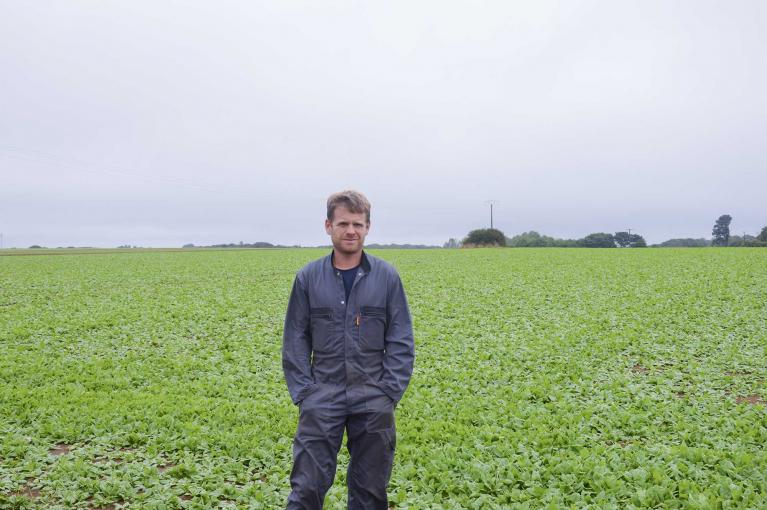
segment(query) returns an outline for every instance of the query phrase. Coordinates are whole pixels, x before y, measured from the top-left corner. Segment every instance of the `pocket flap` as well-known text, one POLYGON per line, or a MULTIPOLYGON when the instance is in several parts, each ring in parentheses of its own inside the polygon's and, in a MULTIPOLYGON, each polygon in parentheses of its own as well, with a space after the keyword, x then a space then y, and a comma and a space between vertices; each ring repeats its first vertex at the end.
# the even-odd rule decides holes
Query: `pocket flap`
POLYGON ((323 307, 319 308, 310 308, 310 316, 314 318, 331 318, 332 316, 333 309, 328 307, 323 307))
POLYGON ((385 316, 387 310, 383 307, 365 306, 361 306, 361 315, 366 316, 385 316))

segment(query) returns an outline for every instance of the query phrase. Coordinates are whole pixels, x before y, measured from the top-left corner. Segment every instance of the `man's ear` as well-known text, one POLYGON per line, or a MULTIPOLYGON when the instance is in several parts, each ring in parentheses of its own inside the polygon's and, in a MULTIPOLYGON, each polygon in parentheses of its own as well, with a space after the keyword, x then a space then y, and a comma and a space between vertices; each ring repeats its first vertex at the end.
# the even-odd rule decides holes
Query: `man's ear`
POLYGON ((332 234, 332 224, 331 220, 327 219, 325 221, 325 229, 327 234, 330 235, 332 234))

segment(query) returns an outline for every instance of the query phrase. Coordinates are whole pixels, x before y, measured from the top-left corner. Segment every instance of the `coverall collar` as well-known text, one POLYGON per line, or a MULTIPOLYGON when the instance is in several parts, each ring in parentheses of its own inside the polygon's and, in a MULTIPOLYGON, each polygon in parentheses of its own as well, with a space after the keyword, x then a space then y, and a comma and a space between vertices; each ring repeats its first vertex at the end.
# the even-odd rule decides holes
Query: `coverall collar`
MULTIPOLYGON (((360 264, 363 274, 369 273, 371 269, 371 264, 364 250, 363 250, 360 264)), ((334 251, 333 249, 330 254, 325 258, 326 263, 325 264, 326 268, 330 271, 334 271, 333 261, 334 251)))

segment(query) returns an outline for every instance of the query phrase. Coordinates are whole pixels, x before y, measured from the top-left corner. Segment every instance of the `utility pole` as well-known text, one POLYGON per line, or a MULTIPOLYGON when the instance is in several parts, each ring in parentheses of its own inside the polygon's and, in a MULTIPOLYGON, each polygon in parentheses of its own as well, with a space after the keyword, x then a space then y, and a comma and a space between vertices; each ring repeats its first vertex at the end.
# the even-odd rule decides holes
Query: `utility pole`
POLYGON ((497 202, 494 200, 489 200, 485 202, 490 205, 490 228, 492 229, 494 228, 493 223, 493 205, 497 202))
POLYGON ((492 229, 494 228, 493 223, 493 204, 491 201, 490 206, 490 228, 492 229))

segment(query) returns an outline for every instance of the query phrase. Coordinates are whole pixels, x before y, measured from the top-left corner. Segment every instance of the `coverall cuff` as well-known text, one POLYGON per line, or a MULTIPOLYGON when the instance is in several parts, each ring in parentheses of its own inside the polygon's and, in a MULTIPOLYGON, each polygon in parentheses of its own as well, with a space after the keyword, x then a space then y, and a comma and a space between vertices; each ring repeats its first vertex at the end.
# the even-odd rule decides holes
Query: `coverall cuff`
POLYGON ((392 390, 386 386, 384 385, 379 385, 380 389, 396 404, 401 399, 401 395, 399 393, 392 390))

